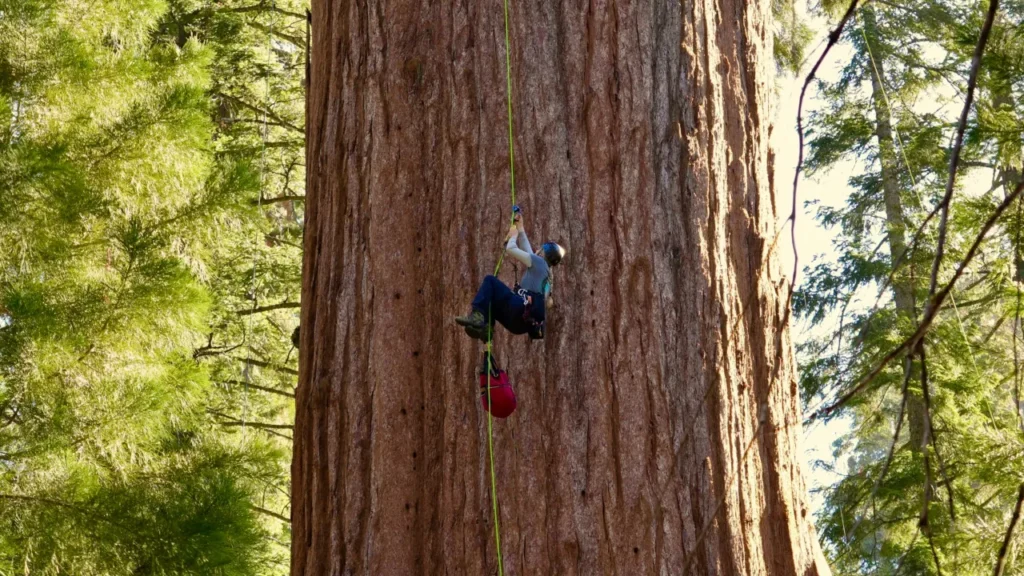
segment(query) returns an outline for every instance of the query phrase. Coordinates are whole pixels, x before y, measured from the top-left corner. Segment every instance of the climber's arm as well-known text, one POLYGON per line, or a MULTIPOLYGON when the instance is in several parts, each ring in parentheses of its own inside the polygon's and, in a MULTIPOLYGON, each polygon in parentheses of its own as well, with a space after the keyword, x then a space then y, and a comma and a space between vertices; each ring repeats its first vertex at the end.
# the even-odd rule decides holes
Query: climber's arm
POLYGON ((517 239, 519 235, 519 229, 514 223, 510 228, 507 238, 506 249, 507 254, 528 267, 532 266, 531 253, 520 249, 517 244, 517 239))
POLYGON ((533 253, 533 250, 526 233, 525 228, 521 220, 517 221, 518 233, 518 242, 524 251, 528 253, 533 253))

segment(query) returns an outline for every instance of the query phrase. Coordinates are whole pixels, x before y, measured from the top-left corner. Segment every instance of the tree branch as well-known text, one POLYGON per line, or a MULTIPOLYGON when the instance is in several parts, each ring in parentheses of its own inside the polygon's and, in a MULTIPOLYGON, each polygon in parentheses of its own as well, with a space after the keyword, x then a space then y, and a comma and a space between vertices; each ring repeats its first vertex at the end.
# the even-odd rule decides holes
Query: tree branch
POLYGON ((249 358, 235 357, 235 359, 241 362, 283 373, 298 376, 298 371, 287 367, 249 358))
POLYGON ((231 346, 213 346, 209 344, 208 345, 194 350, 193 355, 193 359, 197 360, 202 357, 219 355, 228 353, 242 346, 242 344, 239 344, 231 346))
POLYGON ((254 314, 264 312, 282 309, 291 309, 300 308, 301 304, 297 302, 284 302, 276 304, 259 307, 255 307, 248 310, 242 310, 236 311, 236 314, 240 316, 245 316, 254 314))
POLYGON ((291 519, 278 513, 272 511, 255 505, 250 505, 253 510, 272 517, 287 523, 291 524, 291 519))
POLYGON ((929 290, 929 297, 926 309, 926 316, 935 302, 933 298, 938 286, 938 275, 944 252, 947 230, 949 208, 952 198, 967 120, 972 106, 982 57, 987 43, 999 4, 999 0, 990 0, 986 17, 973 56, 964 105, 958 123, 950 161, 949 175, 947 180, 945 193, 942 200, 938 205, 941 210, 935 256, 933 260, 929 290))
MULTIPOLYGON (((927 443, 931 444, 935 453, 936 459, 939 465, 939 469, 944 481, 949 498, 949 511, 951 520, 955 525, 956 519, 952 484, 937 444, 937 436, 935 432, 934 423, 931 413, 931 399, 924 339, 922 338, 917 342, 917 347, 921 368, 920 376, 925 410, 925 434, 923 450, 927 459, 927 443)), ((927 503, 925 516, 927 519, 927 503)))
MULTIPOLYGON (((270 141, 262 144, 261 146, 269 149, 278 148, 293 148, 300 149, 304 148, 304 142, 301 140, 286 140, 284 141, 270 141)), ((258 151, 261 147, 250 147, 250 148, 258 151)))
POLYGON ((303 129, 288 121, 278 115, 268 108, 265 109, 247 102, 241 98, 224 92, 218 92, 217 96, 223 98, 251 111, 258 116, 265 115, 275 121, 280 125, 298 133, 304 133, 303 129))
POLYGON ((218 423, 225 425, 239 425, 250 426, 268 429, 291 429, 294 427, 289 424, 278 424, 254 422, 249 422, 241 420, 236 417, 227 414, 211 408, 209 408, 206 412, 217 417, 225 419, 225 420, 218 423))
POLYGON ((851 0, 850 4, 836 28, 830 32, 826 46, 804 81, 799 98, 797 116, 797 127, 799 142, 798 162, 796 167, 793 184, 792 201, 792 210, 788 220, 791 225, 791 241, 794 257, 792 276, 787 299, 787 319, 792 306, 792 301, 795 289, 798 270, 798 258, 795 231, 798 206, 798 185, 804 162, 804 156, 805 136, 803 124, 803 107, 807 89, 815 77, 819 68, 830 51, 839 40, 843 30, 856 11, 859 0, 851 0))
POLYGON ((289 430, 293 428, 292 424, 272 424, 265 422, 248 422, 244 420, 222 420, 217 423, 223 426, 249 426, 266 430, 289 430))
POLYGON ((978 168, 984 168, 995 169, 996 167, 994 164, 986 162, 980 161, 961 161, 960 164, 962 166, 978 168))
POLYGON ((270 233, 265 236, 265 238, 270 241, 280 243, 285 245, 290 246, 299 250, 303 250, 303 246, 290 241, 283 238, 277 233, 270 233))
POLYGON ((927 369, 922 338, 918 340, 914 352, 918 354, 921 364, 921 382, 923 394, 925 401, 925 427, 920 448, 922 454, 925 474, 923 501, 918 527, 925 535, 928 541, 938 575, 943 575, 929 520, 929 511, 931 502, 933 498, 933 487, 932 474, 928 446, 931 436, 931 429, 927 369))
MULTIPOLYGON (((912 373, 912 358, 909 354, 905 360, 904 376, 901 391, 901 401, 896 423, 894 434, 888 451, 886 459, 880 472, 874 483, 869 499, 873 502, 882 483, 888 472, 895 453, 898 440, 904 420, 904 416, 908 398, 908 388, 912 373)), ((861 523, 868 517, 864 513, 857 521, 851 530, 851 533, 856 533, 861 523)), ((858 500, 851 507, 856 508, 862 500, 858 500)))
POLYGON ((218 411, 211 409, 207 409, 208 414, 224 419, 217 422, 219 425, 227 427, 249 427, 266 431, 266 432, 292 440, 289 436, 276 432, 278 430, 292 430, 293 426, 289 424, 278 424, 259 422, 244 421, 218 411))
POLYGON ((305 15, 280 8, 275 5, 268 5, 262 2, 256 5, 218 10, 218 12, 231 13, 246 13, 266 11, 275 12, 284 15, 300 19, 305 19, 305 15))
POLYGON ((11 500, 27 502, 35 502, 68 509, 93 519, 102 521, 117 527, 124 528, 121 524, 111 519, 96 513, 91 510, 83 508, 77 505, 49 498, 24 495, 0 493, 0 500, 11 500))
POLYGON ((304 201, 306 196, 297 194, 289 195, 288 194, 270 198, 262 198, 257 201, 249 201, 253 204, 261 203, 265 205, 289 201, 304 201))
POLYGON ((1005 565, 1005 561, 1013 534, 1020 517, 1022 505, 1024 502, 1024 484, 1020 484, 1018 496, 1014 510, 997 558, 997 562, 994 571, 994 576, 1002 576, 1005 565))
POLYGON ((292 393, 286 391, 259 385, 249 382, 238 380, 226 380, 221 382, 225 384, 245 386, 258 390, 287 397, 294 399, 295 395, 292 393))
POLYGON ((1024 182, 1020 182, 1011 194, 1007 196, 985 223, 972 244, 964 259, 957 268, 952 279, 936 294, 931 298, 923 319, 914 333, 886 355, 874 368, 851 389, 832 404, 818 411, 810 417, 810 421, 830 415, 870 384, 888 363, 907 350, 915 346, 917 342, 930 327, 943 303, 949 295, 953 287, 977 253, 988 232, 1003 213, 1024 190, 1024 182))
POLYGON ((1019 268, 1022 264, 1020 245, 1021 241, 1022 209, 1024 209, 1024 203, 1018 202, 1016 221, 1016 230, 1014 246, 1014 264, 1018 269, 1014 273, 1015 285, 1015 303, 1013 331, 1013 349, 1014 365, 1013 369, 1014 389, 1014 410, 1019 428, 1024 432, 1024 419, 1021 412, 1021 401, 1020 356, 1018 347, 1020 338, 1021 302, 1022 298, 1021 287, 1021 282, 1018 278, 1020 272, 1019 268))
POLYGON ((249 22, 245 23, 249 26, 287 41, 300 48, 306 49, 305 40, 300 37, 284 33, 270 27, 257 22, 249 22))

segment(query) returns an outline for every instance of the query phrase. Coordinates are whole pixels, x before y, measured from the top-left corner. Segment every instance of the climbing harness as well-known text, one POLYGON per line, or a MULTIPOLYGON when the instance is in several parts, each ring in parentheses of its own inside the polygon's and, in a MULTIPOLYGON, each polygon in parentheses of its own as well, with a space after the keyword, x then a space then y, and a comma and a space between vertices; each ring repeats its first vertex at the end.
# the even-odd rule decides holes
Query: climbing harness
MULTIPOLYGON (((488 416, 487 421, 492 507, 494 523, 494 532, 499 576, 504 575, 500 533, 500 525, 494 464, 493 432, 494 402, 496 394, 492 394, 492 386, 486 386, 486 401, 488 416)), ((511 82, 511 70, 509 28, 508 0, 503 0, 505 35, 506 75, 507 84, 506 89, 508 124, 511 204, 513 208, 512 222, 515 223, 516 207, 514 168, 514 145, 511 82)), ((489 304, 488 315, 486 349, 486 362, 488 375, 492 372, 493 364, 493 317, 491 307, 489 304)), ((499 255, 494 274, 497 278, 504 258, 504 249, 499 255)))
POLYGON ((531 339, 542 339, 544 331, 544 319, 539 319, 534 316, 534 303, 537 298, 543 301, 544 295, 539 293, 530 291, 523 288, 517 282, 512 290, 523 300, 524 306, 522 315, 522 319, 528 327, 528 334, 531 339))

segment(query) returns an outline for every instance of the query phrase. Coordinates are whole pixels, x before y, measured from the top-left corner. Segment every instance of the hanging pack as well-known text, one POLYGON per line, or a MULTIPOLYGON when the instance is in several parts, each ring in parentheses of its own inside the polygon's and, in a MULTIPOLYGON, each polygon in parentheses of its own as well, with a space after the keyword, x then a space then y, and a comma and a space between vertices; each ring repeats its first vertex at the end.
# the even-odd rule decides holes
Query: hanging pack
POLYGON ((499 418, 506 418, 514 412, 517 406, 516 396, 511 386, 507 372, 499 368, 493 358, 485 352, 483 365, 479 374, 479 383, 481 402, 484 409, 488 411, 488 384, 490 388, 490 412, 492 416, 499 418), (490 374, 488 374, 488 365, 490 365, 490 374))

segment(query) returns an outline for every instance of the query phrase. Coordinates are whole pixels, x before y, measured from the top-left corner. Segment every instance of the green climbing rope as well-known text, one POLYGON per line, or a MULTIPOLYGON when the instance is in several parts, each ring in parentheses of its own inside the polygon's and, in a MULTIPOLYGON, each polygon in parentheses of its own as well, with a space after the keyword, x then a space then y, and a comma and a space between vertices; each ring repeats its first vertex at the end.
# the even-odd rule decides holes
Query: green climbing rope
POLYGON ((488 430, 488 441, 490 473, 492 504, 494 519, 494 529, 499 576, 503 576, 503 560, 501 550, 499 519, 494 461, 492 413, 491 415, 491 387, 490 382, 492 371, 492 334, 493 330, 489 322, 486 347, 487 351, 487 373, 485 377, 487 394, 488 414, 487 420, 488 430))
MULTIPOLYGON (((486 348, 487 352, 487 374, 485 378, 487 394, 488 415, 487 419, 489 462, 494 530, 499 576, 503 576, 503 559, 501 548, 500 528, 494 459, 493 436, 493 417, 491 413, 491 394, 490 377, 492 370, 493 320, 490 306, 488 312, 488 319, 486 348)), ((511 204, 514 208, 516 202, 514 166, 514 143, 512 101, 511 67, 508 0, 503 0, 505 33, 506 78, 507 82, 507 102, 511 204)), ((494 272, 495 277, 499 274, 504 256, 504 250, 501 250, 494 272)), ((514 213, 511 220, 514 222, 514 213)))

